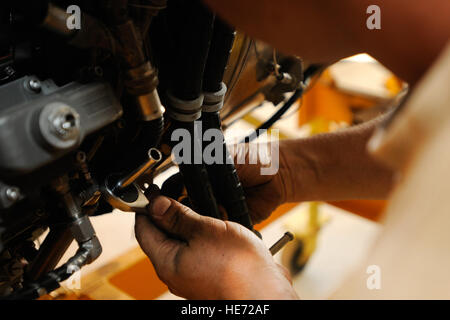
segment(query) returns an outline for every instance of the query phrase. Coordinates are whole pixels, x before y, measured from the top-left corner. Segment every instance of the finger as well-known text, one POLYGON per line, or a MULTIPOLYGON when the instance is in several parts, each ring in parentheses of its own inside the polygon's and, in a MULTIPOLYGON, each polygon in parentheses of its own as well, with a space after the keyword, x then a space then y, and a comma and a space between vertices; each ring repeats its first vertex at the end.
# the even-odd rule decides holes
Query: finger
POLYGON ((276 264, 278 268, 286 279, 287 279, 292 286, 293 283, 292 277, 288 269, 282 265, 278 263, 276 263, 276 264))
POLYGON ((145 195, 149 201, 149 203, 151 203, 153 199, 160 195, 161 194, 161 190, 160 189, 157 185, 153 184, 151 184, 145 191, 145 195))
POLYGON ((244 143, 240 143, 240 144, 227 145, 231 156, 233 160, 234 164, 237 169, 241 168, 244 164, 248 162, 247 156, 248 152, 248 145, 244 143))
POLYGON ((198 235, 202 234, 206 227, 215 224, 214 219, 202 216, 196 213, 189 208, 172 199, 162 196, 157 196, 148 207, 149 212, 154 222, 160 229, 177 237, 185 241, 188 241, 198 235))
POLYGON ((158 273, 159 270, 170 270, 174 263, 177 252, 184 244, 178 241, 171 239, 154 225, 147 216, 140 214, 136 214, 135 219, 135 234, 138 242, 143 251, 150 259, 158 273))

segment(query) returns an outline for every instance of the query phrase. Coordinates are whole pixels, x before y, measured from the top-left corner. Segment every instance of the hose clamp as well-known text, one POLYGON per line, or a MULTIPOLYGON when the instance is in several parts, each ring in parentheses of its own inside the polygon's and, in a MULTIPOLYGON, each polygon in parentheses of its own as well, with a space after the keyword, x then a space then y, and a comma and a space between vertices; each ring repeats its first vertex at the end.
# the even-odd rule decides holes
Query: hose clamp
POLYGON ((224 101, 227 90, 226 84, 222 82, 221 85, 221 89, 215 92, 204 92, 204 99, 202 109, 203 112, 212 113, 217 112, 221 110, 224 104, 224 101))
POLYGON ((200 95, 197 99, 191 100, 183 100, 175 97, 169 92, 167 92, 167 96, 169 105, 170 106, 167 111, 168 113, 173 119, 184 122, 189 122, 197 120, 201 117, 201 113, 204 100, 204 94, 200 95))

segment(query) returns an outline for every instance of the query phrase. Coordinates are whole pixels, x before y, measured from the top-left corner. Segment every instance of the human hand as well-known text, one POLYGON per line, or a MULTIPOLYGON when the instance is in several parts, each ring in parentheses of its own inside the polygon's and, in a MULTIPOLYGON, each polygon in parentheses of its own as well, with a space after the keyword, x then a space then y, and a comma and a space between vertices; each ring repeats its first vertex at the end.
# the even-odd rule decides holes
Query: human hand
POLYGON ((275 262, 269 251, 258 237, 247 229, 236 223, 216 219, 200 215, 174 200, 158 195, 151 197, 147 214, 136 214, 135 232, 138 242, 153 264, 158 275, 173 294, 189 299, 295 299, 297 296, 291 284, 288 272, 275 262))
POLYGON ((257 148, 266 148, 267 152, 259 152, 257 161, 249 161, 255 155, 250 155, 251 149, 248 144, 241 144, 233 146, 230 151, 234 157, 235 166, 239 177, 244 189, 249 210, 252 220, 255 224, 259 223, 268 218, 273 211, 279 206, 284 203, 291 200, 294 187, 292 180, 294 176, 291 172, 291 169, 283 142, 281 141, 279 147, 272 150, 269 144, 259 144, 257 148), (269 175, 265 175, 261 173, 261 168, 269 166, 277 159, 279 169, 275 174, 269 175), (278 152, 278 155, 271 155, 273 151, 278 152), (238 158, 242 159, 239 162, 238 158))

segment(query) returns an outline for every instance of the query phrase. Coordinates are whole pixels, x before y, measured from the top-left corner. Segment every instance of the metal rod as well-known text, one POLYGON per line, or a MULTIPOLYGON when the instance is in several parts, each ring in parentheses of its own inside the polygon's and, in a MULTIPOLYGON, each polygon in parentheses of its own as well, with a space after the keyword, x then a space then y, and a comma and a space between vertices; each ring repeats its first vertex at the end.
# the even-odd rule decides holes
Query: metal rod
POLYGON ((143 174, 152 168, 161 161, 162 155, 159 150, 155 148, 151 148, 148 152, 149 159, 135 170, 121 179, 117 182, 116 189, 121 189, 125 188, 134 182, 143 174))
POLYGON ((30 265, 28 274, 30 281, 35 281, 42 277, 46 273, 54 269, 74 239, 70 229, 66 227, 56 227, 51 229, 49 233, 40 247, 37 255, 30 265))
POLYGON ((290 232, 288 231, 273 245, 272 246, 269 250, 270 251, 272 255, 274 255, 280 251, 286 244, 294 239, 294 235, 290 232))

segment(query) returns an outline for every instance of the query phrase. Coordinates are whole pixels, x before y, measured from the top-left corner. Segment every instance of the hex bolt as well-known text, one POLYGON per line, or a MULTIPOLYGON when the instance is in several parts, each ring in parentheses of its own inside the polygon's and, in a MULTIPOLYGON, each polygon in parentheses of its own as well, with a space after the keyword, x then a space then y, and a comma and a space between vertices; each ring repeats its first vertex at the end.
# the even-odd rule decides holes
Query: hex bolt
POLYGON ((15 74, 15 70, 10 66, 7 66, 3 71, 9 76, 11 76, 15 74))
POLYGON ((294 235, 290 232, 288 231, 269 249, 271 254, 274 255, 280 251, 286 244, 294 239, 294 235))
POLYGON ((63 139, 70 139, 73 133, 78 130, 76 119, 75 115, 69 111, 65 111, 55 116, 50 120, 53 131, 63 139))
POLYGON ((9 201, 14 202, 16 202, 20 197, 20 189, 16 187, 8 187, 6 190, 6 197, 9 201))
POLYGON ((81 133, 81 129, 80 116, 76 110, 63 102, 52 102, 45 106, 40 113, 38 121, 39 129, 44 139, 44 141, 52 147, 58 149, 66 149, 74 147, 79 141, 81 133))
POLYGON ((31 79, 28 81, 28 85, 29 89, 36 93, 42 92, 41 91, 41 82, 39 80, 35 79, 31 79))

